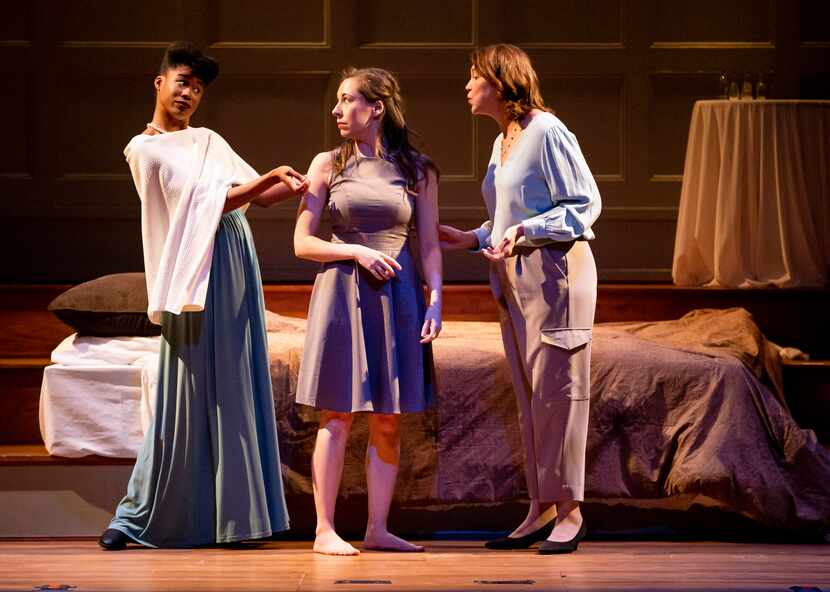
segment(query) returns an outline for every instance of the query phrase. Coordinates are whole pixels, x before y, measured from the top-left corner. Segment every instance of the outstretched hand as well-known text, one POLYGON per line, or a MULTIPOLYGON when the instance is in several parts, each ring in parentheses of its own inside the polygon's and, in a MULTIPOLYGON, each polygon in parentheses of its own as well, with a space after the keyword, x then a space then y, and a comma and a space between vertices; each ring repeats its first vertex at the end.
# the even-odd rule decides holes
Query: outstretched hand
POLYGON ((486 247, 481 249, 482 255, 487 259, 492 262, 498 262, 503 260, 506 256, 503 251, 496 248, 490 247, 486 247))
POLYGON ((486 247, 481 250, 482 254, 490 261, 497 262, 502 260, 515 254, 515 248, 519 239, 524 236, 524 228, 522 224, 517 224, 506 229, 503 238, 497 246, 491 247, 486 247))

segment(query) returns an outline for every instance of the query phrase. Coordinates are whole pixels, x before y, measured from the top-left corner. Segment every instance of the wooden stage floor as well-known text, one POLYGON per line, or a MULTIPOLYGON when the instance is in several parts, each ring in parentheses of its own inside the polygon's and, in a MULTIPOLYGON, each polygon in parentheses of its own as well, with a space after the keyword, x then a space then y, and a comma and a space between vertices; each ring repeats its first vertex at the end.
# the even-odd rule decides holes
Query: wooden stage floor
POLYGON ((154 550, 136 547, 122 552, 103 552, 93 540, 76 541, 0 541, 0 590, 30 591, 46 584, 74 586, 74 592, 127 590, 134 591, 195 591, 396 590, 429 591, 469 590, 504 591, 510 590, 679 591, 744 590, 761 591, 818 590, 830 591, 830 545, 782 545, 711 542, 620 541, 587 541, 574 555, 540 556, 533 550, 505 552, 485 551, 478 541, 426 541, 427 553, 413 554, 370 552, 348 558, 313 555, 308 542, 273 542, 229 548, 208 548, 192 550, 154 550))

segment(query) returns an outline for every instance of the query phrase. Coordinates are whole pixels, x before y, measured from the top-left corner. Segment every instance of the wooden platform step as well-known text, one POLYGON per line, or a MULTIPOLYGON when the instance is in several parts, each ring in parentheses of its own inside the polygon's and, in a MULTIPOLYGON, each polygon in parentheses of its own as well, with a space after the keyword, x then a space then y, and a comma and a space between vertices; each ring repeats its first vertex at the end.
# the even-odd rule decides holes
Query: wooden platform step
POLYGON ((0 466, 48 466, 87 465, 132 465, 136 462, 134 458, 115 458, 95 456, 89 456, 78 458, 69 458, 50 455, 43 444, 0 444, 0 466))
POLYGON ((42 445, 0 445, 0 539, 7 537, 63 537, 96 536, 106 527, 119 500, 123 497, 135 459, 104 459, 98 458, 66 459, 50 456, 42 445))
POLYGON ((49 358, 0 358, 0 416, 2 423, 0 430, 0 444, 42 444, 38 417, 40 392, 44 368, 52 362, 49 358))

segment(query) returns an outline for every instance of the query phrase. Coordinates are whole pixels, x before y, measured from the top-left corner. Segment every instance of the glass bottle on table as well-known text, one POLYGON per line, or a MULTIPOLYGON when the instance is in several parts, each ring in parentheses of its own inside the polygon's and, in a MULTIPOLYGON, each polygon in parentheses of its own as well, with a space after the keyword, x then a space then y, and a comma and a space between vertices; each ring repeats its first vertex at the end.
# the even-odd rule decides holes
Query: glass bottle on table
POLYGON ((756 99, 763 100, 767 98, 767 85, 766 78, 764 73, 759 73, 758 76, 756 86, 756 99))
POLYGON ((718 81, 718 92, 719 90, 718 99, 724 100, 729 98, 729 77, 726 71, 721 71, 718 81))
POLYGON ((741 100, 753 100, 753 87, 752 76, 750 72, 744 73, 743 81, 741 87, 741 100))

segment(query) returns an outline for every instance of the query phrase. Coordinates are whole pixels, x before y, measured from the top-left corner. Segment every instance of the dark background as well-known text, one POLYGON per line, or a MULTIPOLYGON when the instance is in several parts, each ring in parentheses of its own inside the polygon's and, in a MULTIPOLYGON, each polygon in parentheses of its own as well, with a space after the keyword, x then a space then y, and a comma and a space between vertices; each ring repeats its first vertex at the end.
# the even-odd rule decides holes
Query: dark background
MULTIPOLYGON (((347 65, 376 65, 395 71, 402 82, 411 126, 422 133, 426 150, 442 168, 440 199, 442 221, 465 227, 477 225, 485 216, 478 187, 497 131, 495 122, 471 118, 465 99, 469 52, 478 44, 513 42, 528 50, 542 79, 545 99, 578 137, 601 190, 604 205, 594 245, 601 281, 669 281, 689 116, 694 100, 716 97, 719 71, 774 72, 772 96, 783 98, 830 98, 830 0, 743 0, 556 0, 516 2, 503 0, 177 0, 34 0, 0 2, 0 53, 2 125, 0 176, 2 283, 73 283, 108 273, 142 270, 138 201, 121 150, 153 115, 152 80, 166 44, 177 39, 191 39, 220 60, 222 71, 192 123, 214 128, 260 172, 286 162, 304 171, 314 154, 335 145, 337 134, 330 113, 341 69, 347 65)), ((291 243, 296 200, 267 210, 250 209, 264 280, 274 282, 310 282, 317 266, 294 258, 291 243)), ((446 258, 446 281, 482 281, 487 276, 482 258, 458 253, 446 258)))

